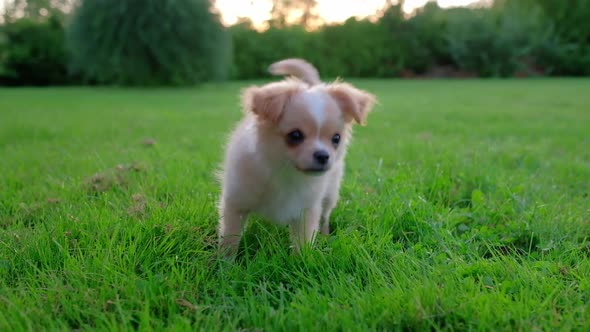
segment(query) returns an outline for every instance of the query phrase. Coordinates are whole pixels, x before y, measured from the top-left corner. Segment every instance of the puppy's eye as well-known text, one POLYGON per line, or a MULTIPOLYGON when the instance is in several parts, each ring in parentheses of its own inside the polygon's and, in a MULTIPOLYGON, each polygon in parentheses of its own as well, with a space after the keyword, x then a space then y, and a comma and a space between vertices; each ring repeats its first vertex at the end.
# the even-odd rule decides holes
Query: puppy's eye
POLYGON ((305 138, 303 133, 299 130, 294 130, 288 133, 286 138, 287 140, 287 144, 294 146, 297 145, 301 144, 304 140, 305 138))
POLYGON ((332 138, 332 142, 334 145, 338 145, 340 142, 341 138, 340 134, 336 133, 338 134, 334 134, 332 138))

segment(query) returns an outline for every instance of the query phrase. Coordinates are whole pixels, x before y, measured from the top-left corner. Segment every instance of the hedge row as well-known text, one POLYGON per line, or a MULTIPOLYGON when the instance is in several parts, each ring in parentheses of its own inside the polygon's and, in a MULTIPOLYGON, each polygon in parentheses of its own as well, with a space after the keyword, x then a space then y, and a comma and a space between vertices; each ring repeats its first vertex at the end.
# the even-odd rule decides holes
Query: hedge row
MULTIPOLYGON (((506 3, 498 0, 493 8, 470 9, 466 8, 441 9, 434 3, 430 3, 410 19, 406 19, 399 6, 391 6, 377 22, 350 19, 341 25, 326 26, 317 31, 307 32, 301 27, 272 28, 258 33, 247 22, 230 27, 235 51, 232 72, 233 77, 242 79, 257 78, 266 75, 266 66, 273 61, 284 57, 297 56, 311 60, 326 76, 371 77, 388 77, 422 75, 442 75, 496 77, 508 77, 516 75, 544 75, 577 76, 590 75, 590 26, 589 21, 560 21, 539 4, 545 0, 513 0, 506 3)), ((562 4, 565 12, 575 12, 575 17, 590 17, 590 1, 572 0, 562 4)))
POLYGON ((315 64, 324 76, 367 77, 392 77, 422 75, 505 77, 517 75, 540 75, 579 76, 590 75, 590 0, 496 0, 493 7, 474 9, 463 8, 443 9, 431 2, 410 18, 406 18, 399 5, 388 7, 377 21, 350 19, 342 24, 325 26, 315 31, 306 31, 302 26, 272 27, 260 33, 248 23, 241 23, 224 30, 220 26, 218 17, 205 10, 210 4, 208 0, 187 0, 181 9, 173 0, 83 1, 72 17, 64 19, 41 19, 23 18, 7 22, 0 26, 0 85, 96 84, 171 85, 191 84, 218 78, 250 79, 266 77, 268 64, 285 57, 303 57, 315 64))

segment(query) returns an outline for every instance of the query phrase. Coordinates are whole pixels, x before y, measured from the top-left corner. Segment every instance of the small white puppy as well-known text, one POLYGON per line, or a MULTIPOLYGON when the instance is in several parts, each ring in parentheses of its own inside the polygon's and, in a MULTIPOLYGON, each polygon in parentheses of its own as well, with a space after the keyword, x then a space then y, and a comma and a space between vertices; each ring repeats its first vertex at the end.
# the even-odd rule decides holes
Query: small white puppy
POLYGON ((241 99, 245 115, 230 137, 221 174, 222 188, 219 206, 219 245, 226 255, 232 256, 236 253, 248 214, 256 214, 284 225, 289 225, 292 240, 296 250, 306 243, 311 243, 319 230, 324 234, 329 234, 329 217, 339 198, 339 188, 344 169, 344 160, 353 122, 362 124, 375 101, 374 96, 345 83, 322 84, 317 71, 312 65, 300 59, 287 59, 271 65, 270 72, 276 75, 291 75, 297 78, 246 88, 241 99))

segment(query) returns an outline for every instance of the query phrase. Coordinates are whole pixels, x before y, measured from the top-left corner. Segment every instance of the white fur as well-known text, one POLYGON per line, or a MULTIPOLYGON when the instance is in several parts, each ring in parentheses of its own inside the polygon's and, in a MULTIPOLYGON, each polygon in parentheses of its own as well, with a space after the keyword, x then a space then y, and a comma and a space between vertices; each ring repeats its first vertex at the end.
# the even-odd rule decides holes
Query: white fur
POLYGON ((326 97, 318 91, 310 91, 302 95, 308 107, 309 112, 310 112, 314 119, 318 128, 321 128, 326 120, 326 114, 325 110, 326 104, 325 99, 326 97))
POLYGON ((295 248, 307 242, 311 242, 324 222, 322 232, 327 234, 329 214, 336 204, 344 166, 343 159, 337 160, 327 172, 315 176, 302 173, 284 160, 276 159, 274 151, 265 151, 262 144, 257 141, 255 117, 247 115, 238 126, 231 137, 227 148, 224 168, 221 175, 223 183, 220 205, 220 237, 221 245, 229 250, 229 254, 235 253, 246 218, 251 214, 258 215, 278 224, 290 226, 295 248))

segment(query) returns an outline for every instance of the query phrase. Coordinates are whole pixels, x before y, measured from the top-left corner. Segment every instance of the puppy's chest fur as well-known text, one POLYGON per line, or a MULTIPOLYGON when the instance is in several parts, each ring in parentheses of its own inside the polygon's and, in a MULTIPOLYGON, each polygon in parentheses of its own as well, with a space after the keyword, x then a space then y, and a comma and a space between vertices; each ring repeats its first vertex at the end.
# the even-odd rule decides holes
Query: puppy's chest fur
POLYGON ((287 224, 301 220, 307 210, 316 204, 320 204, 326 194, 327 183, 335 176, 329 172, 324 175, 310 178, 305 178, 298 176, 291 178, 287 178, 275 179, 269 182, 262 194, 259 203, 253 210, 254 213, 280 224, 287 224))

